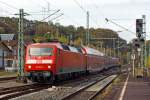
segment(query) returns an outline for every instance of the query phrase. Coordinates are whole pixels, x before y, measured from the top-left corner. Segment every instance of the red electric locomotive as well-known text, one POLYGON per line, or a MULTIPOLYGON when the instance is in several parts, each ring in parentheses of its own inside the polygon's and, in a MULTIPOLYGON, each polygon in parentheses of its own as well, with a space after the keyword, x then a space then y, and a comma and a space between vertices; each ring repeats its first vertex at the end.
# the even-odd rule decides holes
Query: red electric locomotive
POLYGON ((38 43, 29 45, 26 50, 26 55, 25 70, 27 73, 28 78, 32 80, 33 81, 47 81, 51 82, 57 77, 61 76, 65 74, 70 74, 78 72, 85 72, 86 70, 86 66, 85 57, 81 49, 78 49, 74 47, 61 44, 62 43, 58 43, 54 42, 56 43, 38 43))

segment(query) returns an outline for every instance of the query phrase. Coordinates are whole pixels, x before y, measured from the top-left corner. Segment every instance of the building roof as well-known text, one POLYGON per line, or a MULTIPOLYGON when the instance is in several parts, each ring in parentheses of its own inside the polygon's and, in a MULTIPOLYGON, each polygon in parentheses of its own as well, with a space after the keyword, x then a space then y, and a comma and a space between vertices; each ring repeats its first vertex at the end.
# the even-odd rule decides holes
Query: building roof
POLYGON ((18 41, 16 40, 4 40, 0 42, 3 42, 5 45, 13 47, 17 47, 17 45, 18 41))
POLYGON ((15 35, 16 34, 0 34, 1 41, 5 40, 10 41, 8 40, 13 40, 15 35))
POLYGON ((4 49, 3 50, 11 52, 12 51, 4 42, 0 41, 0 49, 4 49))

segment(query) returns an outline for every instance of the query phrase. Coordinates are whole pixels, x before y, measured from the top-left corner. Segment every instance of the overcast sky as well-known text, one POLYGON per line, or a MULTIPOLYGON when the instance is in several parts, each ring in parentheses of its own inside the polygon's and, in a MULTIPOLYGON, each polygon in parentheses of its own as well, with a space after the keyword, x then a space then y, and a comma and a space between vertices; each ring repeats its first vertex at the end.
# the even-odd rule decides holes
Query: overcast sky
MULTIPOLYGON (((49 8, 52 10, 60 9, 61 10, 57 15, 50 17, 47 21, 52 19, 53 18, 54 18, 61 13, 65 14, 64 15, 56 20, 53 20, 54 23, 58 22, 63 25, 69 25, 82 26, 86 27, 86 15, 85 10, 90 12, 90 27, 99 28, 107 28, 111 29, 115 31, 123 31, 119 33, 119 37, 120 36, 128 41, 129 41, 135 37, 136 36, 132 33, 128 32, 121 28, 111 23, 105 21, 105 18, 108 18, 132 31, 135 32, 135 19, 137 18, 141 18, 144 13, 146 15, 147 27, 147 32, 150 32, 149 26, 150 20, 150 0, 0 0, 0 16, 14 16, 11 14, 17 13, 19 8, 23 8, 27 13, 32 14, 29 16, 25 18, 36 20, 40 20, 49 15, 46 14, 53 13, 55 11, 51 11, 48 13, 42 13, 42 11, 46 10, 47 12, 48 8, 48 3, 46 2, 49 2, 49 8), (34 12, 41 12, 39 13, 32 13, 34 12), (85 9, 83 10, 81 8, 85 9), (41 15, 36 15, 39 14, 41 15)), ((150 37, 149 33, 146 34, 150 37)))

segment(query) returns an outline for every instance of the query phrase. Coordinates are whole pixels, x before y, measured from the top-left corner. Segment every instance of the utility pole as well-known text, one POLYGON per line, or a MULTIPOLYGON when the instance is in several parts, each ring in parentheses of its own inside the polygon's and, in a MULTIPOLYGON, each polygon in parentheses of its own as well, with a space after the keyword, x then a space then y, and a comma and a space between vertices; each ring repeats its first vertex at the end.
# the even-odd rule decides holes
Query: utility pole
MULTIPOLYGON (((98 40, 96 41, 105 40, 112 40, 113 42, 113 46, 114 48, 112 50, 114 50, 113 55, 115 56, 116 55, 115 51, 115 47, 116 45, 115 44, 115 40, 118 38, 91 38, 90 37, 91 41, 98 40)), ((111 47, 109 51, 108 49, 108 55, 112 56, 111 51, 111 49, 111 47)), ((107 49, 107 45, 106 48, 106 50, 103 51, 106 51, 105 53, 107 53, 107 49)))
POLYGON ((118 49, 117 47, 118 53, 118 58, 119 56, 119 46, 120 42, 119 39, 119 35, 118 37, 118 49))
POLYGON ((103 51, 103 42, 100 42, 100 47, 101 49, 99 50, 103 51))
POLYGON ((135 75, 135 53, 133 49, 132 52, 132 56, 131 54, 132 64, 132 72, 134 78, 135 75))
POLYGON ((109 50, 110 54, 110 58, 112 56, 111 51, 111 47, 109 50))
POLYGON ((106 47, 103 48, 103 52, 106 56, 107 55, 106 52, 106 47))
POLYGON ((113 39, 113 46, 114 58, 116 56, 115 47, 115 39, 113 39))
POLYGON ((86 20, 87 24, 86 27, 87 25, 86 34, 86 45, 89 45, 90 40, 89 27, 89 11, 87 11, 87 22, 86 20))
POLYGON ((49 2, 47 2, 48 9, 47 9, 49 13, 50 9, 50 5, 49 2))
POLYGON ((143 21, 143 28, 144 40, 145 40, 144 43, 144 57, 145 59, 144 66, 146 69, 147 61, 147 53, 146 46, 147 48, 146 43, 146 16, 144 15, 142 15, 143 21))
POLYGON ((46 12, 46 8, 44 7, 42 7, 43 19, 45 18, 46 12))
POLYGON ((24 16, 28 14, 25 14, 23 9, 19 9, 19 14, 15 14, 15 15, 19 15, 19 21, 18 30, 19 28, 18 37, 18 78, 19 80, 23 80, 24 78, 24 34, 23 36, 24 30, 24 16))

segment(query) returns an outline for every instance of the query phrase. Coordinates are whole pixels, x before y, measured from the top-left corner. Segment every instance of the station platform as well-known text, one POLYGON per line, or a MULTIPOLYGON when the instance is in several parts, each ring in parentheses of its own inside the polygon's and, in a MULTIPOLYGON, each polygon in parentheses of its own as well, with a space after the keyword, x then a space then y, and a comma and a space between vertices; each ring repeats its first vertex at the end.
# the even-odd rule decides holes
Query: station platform
POLYGON ((136 78, 138 77, 133 77, 132 75, 128 75, 128 78, 127 78, 125 83, 124 84, 120 93, 119 99, 117 100, 150 100, 150 77, 142 77, 136 78))

